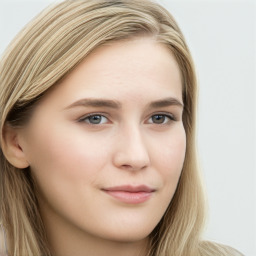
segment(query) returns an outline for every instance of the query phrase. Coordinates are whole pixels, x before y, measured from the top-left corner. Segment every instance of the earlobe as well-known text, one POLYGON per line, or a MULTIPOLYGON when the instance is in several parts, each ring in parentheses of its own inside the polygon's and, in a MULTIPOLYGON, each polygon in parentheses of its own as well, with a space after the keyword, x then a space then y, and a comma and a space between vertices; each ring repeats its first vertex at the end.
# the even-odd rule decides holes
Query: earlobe
POLYGON ((8 124, 5 124, 3 131, 2 144, 2 149, 5 156, 9 163, 13 165, 14 167, 22 169, 27 168, 29 165, 22 147, 21 147, 19 139, 19 129, 15 128, 8 124))

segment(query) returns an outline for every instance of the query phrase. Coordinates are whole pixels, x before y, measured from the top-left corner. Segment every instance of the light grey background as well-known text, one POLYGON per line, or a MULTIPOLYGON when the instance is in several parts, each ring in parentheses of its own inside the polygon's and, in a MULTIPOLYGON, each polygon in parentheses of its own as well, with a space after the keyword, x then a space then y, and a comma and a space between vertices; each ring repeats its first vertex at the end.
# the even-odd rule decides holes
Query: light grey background
MULTIPOLYGON (((238 1, 232 0, 179 0, 174 1, 157 0, 173 14, 183 31, 195 61, 200 88, 199 99, 198 126, 198 148, 201 166, 205 178, 209 204, 209 219, 205 234, 205 238, 233 246, 248 256, 256 256, 256 161, 255 135, 256 121, 255 86, 256 82, 256 6, 255 1, 243 0, 238 1)), ((9 0, 0 0, 0 54, 15 35, 27 22, 49 3, 58 1, 46 0, 15 1, 9 0)))

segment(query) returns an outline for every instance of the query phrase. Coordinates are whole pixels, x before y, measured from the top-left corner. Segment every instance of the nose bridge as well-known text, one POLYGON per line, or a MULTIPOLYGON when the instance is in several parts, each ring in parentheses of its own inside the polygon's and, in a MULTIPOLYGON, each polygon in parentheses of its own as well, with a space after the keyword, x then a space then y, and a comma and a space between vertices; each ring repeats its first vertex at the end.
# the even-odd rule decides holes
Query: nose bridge
POLYGON ((127 169, 132 170, 139 170, 144 168, 148 166, 150 161, 147 145, 145 140, 145 136, 143 136, 143 131, 139 124, 127 123, 129 124, 125 125, 120 129, 118 139, 118 146, 114 155, 114 162, 116 166, 127 169))

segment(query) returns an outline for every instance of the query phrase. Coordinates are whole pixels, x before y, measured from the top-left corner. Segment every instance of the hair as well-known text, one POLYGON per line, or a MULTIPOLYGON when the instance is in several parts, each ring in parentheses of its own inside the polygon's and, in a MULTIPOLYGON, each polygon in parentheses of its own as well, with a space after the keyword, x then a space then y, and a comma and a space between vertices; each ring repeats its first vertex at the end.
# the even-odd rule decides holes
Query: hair
POLYGON ((23 169, 16 168, 7 161, 3 151, 3 131, 6 124, 15 127, 21 127, 25 125, 37 103, 44 94, 70 72, 91 52, 98 47, 107 43, 122 40, 128 40, 134 37, 143 36, 153 37, 158 42, 168 47, 173 54, 179 66, 183 81, 183 100, 184 104, 183 119, 187 143, 185 159, 180 179, 176 191, 168 208, 161 220, 150 235, 151 248, 149 255, 165 256, 169 255, 178 256, 215 255, 218 250, 217 246, 210 251, 206 248, 212 247, 201 242, 201 235, 204 222, 205 210, 205 203, 201 180, 197 165, 195 138, 196 110, 197 98, 197 85, 193 61, 181 31, 170 13, 155 2, 147 0, 69 0, 52 6, 43 11, 20 32, 8 47, 0 63, 0 124, 1 128, 0 173, 0 221, 5 229, 8 243, 8 251, 10 255, 19 256, 23 255, 32 256, 38 255, 47 256, 51 255, 45 234, 44 225, 39 212, 34 183, 29 168, 23 169))

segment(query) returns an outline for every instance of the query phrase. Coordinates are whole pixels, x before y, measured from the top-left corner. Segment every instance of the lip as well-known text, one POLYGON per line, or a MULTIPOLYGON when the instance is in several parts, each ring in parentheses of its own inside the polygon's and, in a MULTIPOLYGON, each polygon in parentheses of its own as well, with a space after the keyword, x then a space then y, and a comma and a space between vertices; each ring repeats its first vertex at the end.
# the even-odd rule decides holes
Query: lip
POLYGON ((127 185, 123 185, 125 186, 120 186, 105 188, 101 190, 115 199, 124 203, 131 204, 139 204, 145 202, 150 199, 153 194, 156 190, 144 185, 135 186, 127 185))

